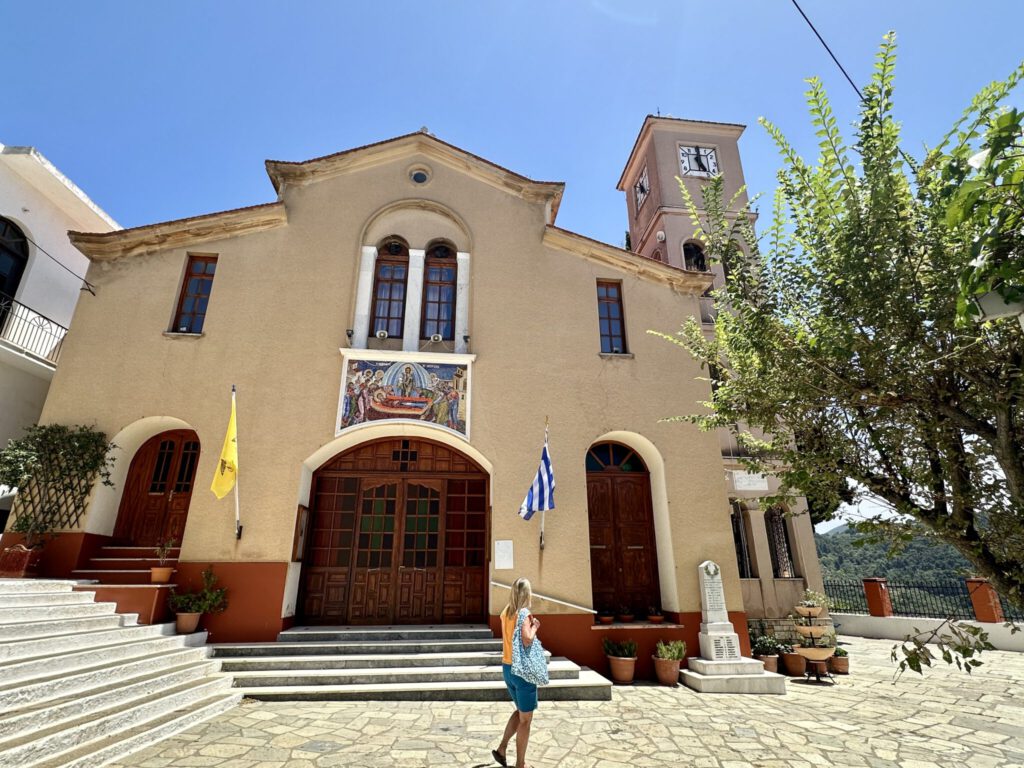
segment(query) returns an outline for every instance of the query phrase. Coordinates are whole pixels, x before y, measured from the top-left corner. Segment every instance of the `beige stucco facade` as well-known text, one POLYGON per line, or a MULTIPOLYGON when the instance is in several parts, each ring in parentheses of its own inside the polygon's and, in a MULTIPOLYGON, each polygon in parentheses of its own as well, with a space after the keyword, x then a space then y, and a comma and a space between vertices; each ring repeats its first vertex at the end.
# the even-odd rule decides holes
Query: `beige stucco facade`
MULTIPOLYGON (((402 435, 436 440, 463 452, 488 473, 491 500, 489 553, 497 540, 513 541, 514 569, 489 572, 503 584, 527 575, 538 593, 587 608, 592 606, 585 456, 590 445, 610 439, 640 454, 650 474, 662 608, 675 613, 700 612, 696 565, 708 559, 721 563, 729 609, 744 610, 730 521, 728 484, 718 436, 661 418, 691 412, 709 397, 708 382, 688 355, 645 331, 670 330, 698 311, 698 296, 711 285, 711 275, 692 274, 554 227, 562 185, 530 181, 421 133, 303 164, 267 163, 280 200, 267 206, 98 236, 73 236, 91 262, 88 275, 97 292, 79 302, 42 417, 43 422, 94 424, 117 444, 113 486, 95 489, 83 528, 98 537, 112 535, 131 458, 145 441, 167 429, 194 429, 202 446, 180 557, 183 562, 288 564, 281 617, 294 616, 302 564, 291 560, 298 505, 309 505, 313 471, 342 451, 378 437, 402 435), (459 356, 422 340, 414 352, 371 335, 366 344, 412 360, 459 358, 472 367, 468 437, 425 423, 383 420, 339 431, 337 421, 344 355, 353 345, 365 251, 393 234, 417 251, 440 237, 453 244, 468 267, 468 283, 459 298, 467 323, 459 356), (170 333, 189 255, 217 255, 217 269, 202 335, 170 333), (240 514, 245 533, 236 541, 232 498, 217 500, 208 489, 218 463, 233 384, 237 386, 240 514), (525 523, 516 513, 536 470, 547 417, 557 482, 556 509, 546 514, 545 548, 538 545, 540 515, 525 523), (596 281, 621 281, 628 354, 600 355, 596 281), (430 181, 419 186, 409 178, 411 168, 427 168, 430 181)), ((505 591, 492 587, 489 613, 504 605, 505 591)), ((553 602, 543 608, 550 613, 579 612, 553 602)))

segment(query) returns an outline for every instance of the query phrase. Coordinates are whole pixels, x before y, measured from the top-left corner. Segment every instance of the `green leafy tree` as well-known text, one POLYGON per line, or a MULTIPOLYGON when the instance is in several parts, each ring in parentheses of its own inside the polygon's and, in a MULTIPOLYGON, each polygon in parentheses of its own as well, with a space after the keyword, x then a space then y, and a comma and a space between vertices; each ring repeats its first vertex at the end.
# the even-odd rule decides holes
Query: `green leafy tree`
POLYGON ((729 429, 752 453, 748 468, 780 476, 780 495, 805 494, 827 511, 850 497, 869 494, 886 502, 897 516, 880 516, 858 526, 882 538, 909 538, 920 525, 955 549, 1013 603, 1024 603, 1024 429, 1021 408, 1024 337, 1017 322, 963 323, 961 281, 978 252, 978 238, 998 243, 1008 222, 1020 221, 996 206, 1008 172, 1000 159, 1020 114, 1000 107, 1024 76, 1024 66, 983 90, 940 145, 917 163, 902 152, 893 107, 895 40, 889 34, 881 47, 852 142, 844 139, 820 81, 811 78, 807 97, 821 152, 815 164, 803 160, 773 124, 761 120, 785 159, 773 205, 774 217, 762 243, 754 233, 750 211, 724 199, 720 177, 705 185, 701 207, 680 186, 709 257, 725 264, 729 278, 715 296, 721 308, 710 336, 692 319, 671 339, 718 374, 707 412, 679 417, 707 429, 729 429), (991 152, 977 170, 967 161, 976 154, 979 140, 989 141, 991 152))

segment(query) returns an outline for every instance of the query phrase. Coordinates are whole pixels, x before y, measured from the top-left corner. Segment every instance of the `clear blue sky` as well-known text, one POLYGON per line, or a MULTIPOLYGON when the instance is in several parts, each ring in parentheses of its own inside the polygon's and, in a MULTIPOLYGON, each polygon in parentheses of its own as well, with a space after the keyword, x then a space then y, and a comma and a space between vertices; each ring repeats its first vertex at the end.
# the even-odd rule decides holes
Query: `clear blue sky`
MULTIPOLYGON (((625 228, 625 205, 614 185, 647 112, 748 124, 741 148, 750 190, 771 192, 780 161, 755 119, 763 114, 775 122, 807 153, 814 147, 803 100, 805 76, 822 75, 845 125, 855 116, 855 96, 788 0, 520 0, 516 2, 195 2, 62 2, 2 0, 0 143, 35 145, 125 227, 273 200, 263 159, 303 160, 427 127, 439 137, 531 177, 568 183, 559 224, 617 244, 625 228)), ((936 140, 982 85, 1009 72, 1023 55, 1024 2, 984 0, 803 0, 804 7, 859 84, 869 78, 874 54, 885 30, 896 29, 900 45, 896 106, 904 124, 904 148, 913 153, 936 140)))

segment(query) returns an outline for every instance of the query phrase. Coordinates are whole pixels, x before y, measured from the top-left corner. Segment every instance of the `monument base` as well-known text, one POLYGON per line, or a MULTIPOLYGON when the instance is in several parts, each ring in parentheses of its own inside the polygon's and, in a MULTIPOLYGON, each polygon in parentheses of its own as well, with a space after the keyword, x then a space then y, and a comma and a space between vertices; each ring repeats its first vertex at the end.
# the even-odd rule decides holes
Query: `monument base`
POLYGON ((711 660, 704 658, 689 658, 688 663, 689 670, 705 676, 740 675, 760 675, 764 670, 763 662, 755 659, 743 658, 724 660, 711 660))
MULTIPOLYGON (((703 693, 764 694, 785 694, 787 689, 784 675, 764 671, 752 674, 704 674, 689 669, 681 671, 680 675, 682 683, 693 690, 703 693)), ((711 664, 731 664, 736 662, 705 662, 711 664)), ((694 658, 688 662, 692 667, 694 658)))

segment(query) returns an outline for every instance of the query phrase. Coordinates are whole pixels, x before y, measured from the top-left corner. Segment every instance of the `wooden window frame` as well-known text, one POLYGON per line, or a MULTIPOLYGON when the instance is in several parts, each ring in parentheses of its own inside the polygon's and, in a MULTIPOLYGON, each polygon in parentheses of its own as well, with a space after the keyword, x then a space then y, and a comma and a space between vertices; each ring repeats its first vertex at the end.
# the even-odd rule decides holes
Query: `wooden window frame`
POLYGON ((212 292, 212 287, 216 274, 216 267, 218 259, 216 255, 205 255, 189 254, 184 276, 180 287, 179 296, 171 332, 193 335, 199 335, 203 333, 205 326, 205 318, 208 307, 201 312, 194 311, 184 312, 185 303, 190 297, 194 300, 204 298, 209 302, 212 292), (210 286, 206 294, 190 292, 189 287, 194 276, 210 286), (193 276, 193 266, 197 263, 212 264, 214 268, 213 273, 208 275, 205 267, 201 274, 193 276), (199 317, 199 327, 196 331, 196 321, 199 317), (184 323, 186 317, 191 319, 184 323))
POLYGON ((602 354, 629 354, 625 328, 625 320, 621 281, 597 279, 597 286, 600 345, 602 354), (619 317, 615 318, 610 314, 605 314, 605 306, 618 306, 619 317), (620 327, 620 334, 611 333, 611 325, 614 320, 618 320, 620 327), (608 320, 609 332, 606 334, 601 326, 602 320, 608 320), (613 298, 608 296, 608 289, 614 289, 616 294, 613 298), (601 296, 601 288, 605 288, 605 296, 601 296), (619 343, 615 343, 617 338, 619 343))
POLYGON ((374 278, 371 298, 370 333, 375 336, 379 330, 387 330, 389 339, 402 339, 404 334, 405 315, 408 292, 409 260, 409 248, 399 241, 388 241, 379 248, 374 268, 374 278), (404 266, 404 275, 402 279, 382 278, 381 273, 384 266, 404 266), (384 251, 391 242, 399 242, 402 247, 401 253, 392 255, 384 251), (381 284, 390 285, 387 299, 378 299, 378 289, 381 284), (378 301, 386 301, 389 308, 388 315, 378 315, 378 301), (393 298, 393 285, 402 284, 402 297, 400 302, 393 298), (397 302, 400 312, 396 315, 390 311, 397 302), (390 329, 393 324, 397 324, 398 333, 392 333, 390 329), (377 327, 380 322, 384 324, 383 328, 377 327))
POLYGON ((429 340, 434 333, 440 333, 443 341, 453 341, 455 336, 455 316, 457 300, 457 262, 454 249, 444 243, 428 248, 424 263, 423 293, 421 303, 421 323, 420 336, 421 340, 429 340), (430 279, 431 268, 451 269, 451 279, 435 281, 430 279), (444 287, 449 287, 451 291, 450 302, 444 302, 439 298, 444 287), (429 287, 437 287, 439 297, 437 301, 428 300, 429 287), (449 319, 445 321, 441 319, 441 309, 446 305, 450 306, 449 319), (447 249, 451 255, 447 257, 436 256, 439 247, 447 249), (430 307, 436 307, 435 317, 431 317, 430 307), (447 323, 447 331, 442 333, 439 329, 443 328, 447 323), (433 333, 429 332, 433 325, 433 333))

